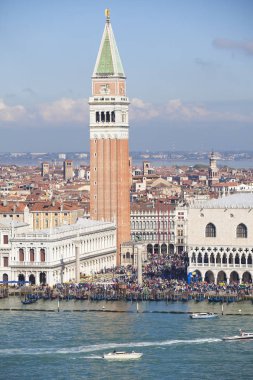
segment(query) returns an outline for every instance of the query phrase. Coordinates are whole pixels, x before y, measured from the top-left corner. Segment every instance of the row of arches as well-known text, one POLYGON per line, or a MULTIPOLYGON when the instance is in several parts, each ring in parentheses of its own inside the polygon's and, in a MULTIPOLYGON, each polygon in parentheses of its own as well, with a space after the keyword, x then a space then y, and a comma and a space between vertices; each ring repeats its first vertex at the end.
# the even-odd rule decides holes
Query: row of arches
POLYGON ((160 254, 164 255, 169 254, 174 254, 174 245, 172 244, 164 244, 166 243, 159 244, 155 243, 157 244, 148 244, 147 247, 147 253, 150 254, 160 254))
MULTIPOLYGON (((245 224, 241 223, 236 227, 236 237, 239 238, 247 238, 248 236, 248 232, 247 227, 245 224)), ((216 232, 216 227, 213 223, 209 223, 206 225, 205 232, 205 237, 216 237, 217 231, 216 232)))
MULTIPOLYGON (((30 274, 27 278, 24 273, 20 273, 18 276, 17 281, 23 283, 28 280, 31 285, 35 285, 36 283, 36 278, 34 274, 30 274)), ((39 284, 41 285, 45 285, 47 282, 47 277, 45 272, 40 272, 39 275, 39 284)), ((4 282, 7 282, 9 279, 8 274, 4 273, 6 274, 3 274, 3 278, 2 278, 4 282)))
POLYGON ((235 283, 241 283, 239 282, 246 283, 252 283, 252 276, 250 272, 246 271, 243 273, 241 279, 237 271, 232 271, 228 274, 224 271, 219 271, 217 274, 217 278, 215 278, 215 274, 210 270, 206 271, 202 276, 202 274, 200 270, 194 270, 194 272, 193 272, 197 279, 202 280, 203 280, 208 283, 216 283, 218 284, 223 283, 227 284, 228 283, 232 284, 235 283))
POLYGON ((250 253, 244 253, 226 252, 222 253, 218 252, 219 253, 209 252, 201 252, 197 253, 193 252, 194 253, 189 253, 189 260, 190 264, 195 264, 193 263, 212 265, 212 264, 235 265, 248 265, 252 266, 253 261, 252 260, 252 254, 250 253))

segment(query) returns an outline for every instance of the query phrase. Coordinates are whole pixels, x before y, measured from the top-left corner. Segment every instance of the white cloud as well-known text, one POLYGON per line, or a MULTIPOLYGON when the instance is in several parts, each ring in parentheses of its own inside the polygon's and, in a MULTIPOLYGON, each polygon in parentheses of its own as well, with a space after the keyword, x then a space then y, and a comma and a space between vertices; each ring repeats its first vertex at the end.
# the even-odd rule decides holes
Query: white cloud
POLYGON ((177 120, 183 120, 188 121, 195 120, 201 118, 205 118, 209 116, 210 116, 210 112, 204 107, 200 105, 187 104, 183 104, 181 100, 179 99, 171 99, 165 106, 165 114, 170 118, 168 119, 177 120))
POLYGON ((39 105, 38 110, 38 114, 45 122, 58 123, 56 124, 62 123, 66 123, 70 122, 77 123, 84 123, 87 118, 88 114, 88 99, 80 99, 62 98, 51 103, 47 103, 39 105))
POLYGON ((20 105, 12 106, 7 105, 1 98, 0 101, 0 121, 7 122, 15 122, 19 121, 23 119, 27 116, 27 112, 24 106, 20 105))
POLYGON ((160 111, 159 106, 155 106, 150 103, 145 102, 141 99, 137 98, 133 98, 132 100, 131 98, 131 103, 130 118, 134 120, 134 119, 141 120, 150 120, 160 116, 160 111))
POLYGON ((253 113, 249 114, 240 113, 225 111, 215 111, 201 104, 189 103, 185 103, 178 99, 171 99, 166 104, 154 105, 147 103, 140 99, 132 99, 130 113, 132 120, 144 121, 158 119, 165 121, 175 121, 196 122, 200 121, 204 122, 213 121, 218 122, 224 121, 253 123, 253 113))
MULTIPOLYGON (((186 103, 179 99, 171 99, 164 104, 153 104, 138 98, 133 98, 130 102, 130 124, 132 121, 141 122, 157 122, 161 121, 174 122, 220 122, 224 121, 235 122, 253 123, 253 112, 249 113, 229 111, 228 108, 232 110, 231 105, 223 111, 212 109, 202 104, 196 103, 186 103)), ((50 102, 37 105, 33 109, 25 107, 21 105, 10 106, 0 99, 0 119, 1 125, 5 125, 9 124, 13 125, 22 123, 22 125, 33 127, 37 125, 41 126, 49 123, 52 127, 61 125, 66 123, 74 125, 87 125, 89 118, 89 111, 88 100, 84 98, 80 99, 63 98, 50 102)))

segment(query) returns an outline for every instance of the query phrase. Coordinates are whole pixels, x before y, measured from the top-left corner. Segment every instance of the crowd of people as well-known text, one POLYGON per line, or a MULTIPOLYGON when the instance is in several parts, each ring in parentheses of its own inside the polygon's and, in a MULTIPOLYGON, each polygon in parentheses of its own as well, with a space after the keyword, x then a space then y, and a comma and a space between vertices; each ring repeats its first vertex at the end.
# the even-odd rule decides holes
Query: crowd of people
POLYGON ((114 300, 122 299, 131 300, 157 300, 161 299, 172 300, 187 300, 192 298, 202 300, 211 296, 218 301, 220 296, 233 297, 253 296, 253 285, 236 283, 230 284, 221 283, 217 284, 205 282, 198 278, 192 279, 189 283, 187 280, 187 275, 188 257, 186 252, 181 253, 165 255, 153 254, 149 256, 142 269, 142 284, 138 283, 138 277, 137 268, 133 265, 113 267, 94 274, 89 277, 84 277, 79 284, 74 283, 58 284, 53 287, 45 286, 36 287, 34 291, 40 293, 44 299, 51 299, 55 298, 66 299, 81 299, 101 300, 99 299, 114 300))
POLYGON ((222 300, 218 297, 232 297, 236 300, 244 296, 253 296, 253 285, 235 283, 231 284, 219 283, 221 284, 208 283, 199 279, 187 283, 187 270, 188 260, 187 253, 183 252, 179 254, 165 255, 152 254, 143 267, 142 276, 142 284, 138 284, 138 279, 137 268, 132 265, 124 266, 119 266, 104 270, 95 274, 91 277, 85 277, 80 284, 71 283, 67 284, 59 284, 52 288, 47 287, 45 291, 45 297, 52 298, 59 296, 64 299, 69 299, 114 300, 124 299, 127 300, 188 300, 193 298, 197 300, 202 300, 210 297, 214 300, 222 300))

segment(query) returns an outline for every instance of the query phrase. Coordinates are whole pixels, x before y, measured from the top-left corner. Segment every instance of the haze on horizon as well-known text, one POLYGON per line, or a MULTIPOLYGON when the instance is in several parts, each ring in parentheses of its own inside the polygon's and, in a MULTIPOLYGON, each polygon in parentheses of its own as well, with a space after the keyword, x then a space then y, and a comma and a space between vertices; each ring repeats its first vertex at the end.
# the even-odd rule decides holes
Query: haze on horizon
POLYGON ((0 44, 1 48, 0 93, 0 151, 89 151, 89 119, 88 98, 91 94, 91 78, 105 22, 104 8, 110 8, 112 25, 127 78, 127 94, 130 99, 130 151, 149 150, 251 150, 253 138, 253 6, 252 0, 215 0, 208 2, 197 0, 138 0, 134 2, 119 0, 100 1, 62 0, 35 2, 31 0, 0 0, 0 44))

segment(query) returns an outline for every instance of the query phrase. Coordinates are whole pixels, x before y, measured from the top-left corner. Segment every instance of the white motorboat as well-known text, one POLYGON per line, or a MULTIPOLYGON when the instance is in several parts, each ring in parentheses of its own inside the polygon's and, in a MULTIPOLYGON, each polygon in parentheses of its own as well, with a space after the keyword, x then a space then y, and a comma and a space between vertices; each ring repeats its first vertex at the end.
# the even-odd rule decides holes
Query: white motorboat
POLYGON ((103 355, 103 358, 109 360, 126 360, 137 359, 141 358, 143 354, 141 353, 136 352, 132 351, 133 352, 118 351, 114 351, 103 355))
POLYGON ((195 319, 213 319, 218 317, 218 314, 213 313, 201 312, 199 313, 194 313, 190 315, 190 318, 195 319))
POLYGON ((225 341, 238 340, 253 340, 253 333, 249 333, 245 332, 240 329, 240 331, 239 329, 240 335, 230 336, 221 338, 225 341))

